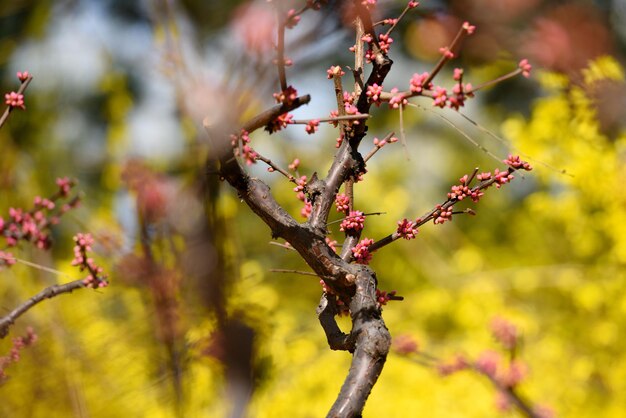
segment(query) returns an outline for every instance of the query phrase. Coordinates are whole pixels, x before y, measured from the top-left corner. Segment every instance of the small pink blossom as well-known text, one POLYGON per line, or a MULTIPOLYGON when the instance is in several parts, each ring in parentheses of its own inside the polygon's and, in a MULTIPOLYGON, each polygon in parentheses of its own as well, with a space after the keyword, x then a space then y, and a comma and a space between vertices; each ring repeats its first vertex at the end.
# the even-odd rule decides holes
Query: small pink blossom
POLYGON ((67 177, 62 177, 64 178, 58 178, 56 179, 56 183, 59 188, 59 193, 61 197, 66 197, 68 196, 70 192, 72 187, 74 186, 74 182, 67 177))
POLYGON ((446 89, 439 86, 437 86, 436 88, 435 86, 435 90, 433 93, 433 106, 438 106, 436 107, 444 108, 448 99, 447 95, 447 91, 446 89))
POLYGON ((294 9, 290 9, 287 13, 287 15, 285 23, 285 27, 290 29, 296 26, 299 22, 301 18, 301 17, 296 14, 296 10, 294 9))
POLYGON ((364 238, 353 248, 351 250, 356 263, 359 264, 367 264, 371 261, 372 255, 367 248, 374 243, 374 240, 369 238, 364 238))
POLYGON ((453 75, 453 79, 456 81, 461 81, 462 77, 464 73, 463 69, 459 68, 455 68, 454 71, 453 75))
POLYGON ((397 88, 393 88, 390 92, 392 94, 392 98, 389 101, 389 107, 395 109, 399 108, 400 106, 404 106, 408 104, 408 101, 406 97, 403 93, 398 93, 398 89, 397 88))
POLYGON ((442 224, 447 221, 450 221, 452 218, 452 207, 444 208, 443 209, 442 205, 438 205, 436 206, 436 210, 434 213, 434 221, 433 219, 434 224, 442 224))
POLYGON ((465 21, 462 26, 462 27, 469 35, 473 34, 476 28, 476 26, 470 24, 469 22, 465 21))
POLYGON ((12 254, 8 252, 2 251, 0 251, 0 266, 5 265, 10 266, 15 264, 16 260, 12 254))
POLYGON ((22 83, 32 77, 28 71, 23 71, 25 72, 17 72, 17 77, 22 83))
POLYGON ((309 201, 307 201, 306 200, 305 205, 301 210, 301 216, 302 216, 306 219, 308 219, 309 218, 312 211, 312 203, 309 201))
POLYGON ((390 46, 394 41, 389 35, 383 34, 379 34, 379 46, 381 51, 386 54, 389 52, 390 46))
POLYGON ((529 63, 527 59, 523 59, 519 62, 518 66, 522 71, 522 75, 527 78, 530 76, 530 73, 532 69, 532 65, 529 63))
POLYGON ((346 213, 349 209, 349 197, 346 195, 341 193, 336 195, 335 201, 336 209, 338 212, 342 212, 346 213))
POLYGON ((331 66, 327 71, 327 78, 331 80, 334 76, 338 76, 340 77, 346 74, 345 73, 342 69, 341 66, 331 66))
POLYGON ((491 330, 493 335, 498 342, 505 348, 509 350, 513 349, 517 345, 518 337, 519 337, 517 327, 510 322, 500 317, 495 317, 491 322, 491 330))
POLYGON ((305 187, 307 183, 307 176, 303 175, 297 180, 296 181, 297 186, 292 190, 295 192, 303 192, 305 187))
POLYGON ((407 240, 414 239, 418 231, 417 224, 408 220, 408 219, 404 218, 403 220, 397 222, 398 227, 397 228, 397 233, 403 238, 407 240))
POLYGON ((337 139, 336 137, 336 142, 335 147, 338 148, 340 147, 343 141, 343 135, 340 135, 337 139))
POLYGON ((423 89, 432 89, 432 83, 426 86, 424 84, 430 75, 428 72, 425 72, 421 74, 414 73, 411 78, 410 83, 410 91, 417 94, 422 93, 423 89))
POLYGON ((524 363, 518 360, 510 361, 508 368, 504 370, 500 370, 496 377, 499 383, 505 387, 511 388, 517 385, 527 376, 528 372, 528 366, 524 363))
POLYGON ((387 304, 389 300, 390 300, 395 296, 397 292, 394 290, 389 292, 385 291, 381 291, 380 289, 376 289, 376 297, 377 305, 379 308, 387 304))
POLYGON ((300 160, 297 158, 295 158, 292 163, 288 165, 288 168, 293 171, 297 170, 300 164, 300 160))
POLYGON ((290 85, 285 90, 278 93, 274 93, 273 96, 277 103, 281 103, 287 106, 291 105, 297 97, 297 91, 294 87, 290 85))
POLYGON ((483 181, 491 179, 492 175, 491 172, 484 172, 479 174, 475 177, 480 181, 483 181))
POLYGON ((378 107, 381 103, 380 95, 382 94, 383 90, 383 85, 379 86, 379 85, 375 83, 371 85, 368 85, 366 93, 367 97, 369 98, 372 103, 376 104, 378 107))
POLYGON ((453 52, 451 51, 450 50, 448 46, 439 48, 439 52, 447 59, 453 59, 455 56, 453 52))
POLYGON ((347 104, 354 104, 355 99, 355 95, 352 93, 345 91, 343 93, 343 99, 344 105, 347 104))
POLYGON ((410 9, 415 8, 421 4, 417 1, 409 1, 407 5, 407 7, 410 9))
POLYGON ((514 176, 507 170, 508 171, 503 171, 501 172, 497 167, 494 172, 495 181, 495 185, 497 189, 498 188, 514 179, 514 176))
POLYGON ((509 154, 507 159, 504 160, 504 163, 515 169, 522 169, 527 171, 531 171, 532 170, 532 166, 527 162, 526 161, 522 161, 519 156, 509 154))
POLYGON ((484 350, 479 356, 475 363, 477 370, 490 377, 495 378, 501 363, 501 359, 500 355, 496 352, 491 350, 484 350))
POLYGON ((402 334, 392 340, 392 346, 395 352, 402 355, 406 355, 419 352, 419 345, 417 341, 411 336, 407 334, 402 334))
POLYGON ((24 110, 25 110, 24 98, 23 94, 20 94, 16 92, 12 92, 5 94, 5 104, 6 104, 12 107, 18 107, 24 110))
POLYGON ((350 211, 348 216, 341 222, 340 227, 340 231, 353 231, 357 232, 362 230, 364 227, 365 217, 362 211, 350 211))
POLYGON ((305 128, 306 132, 309 134, 314 134, 318 129, 320 123, 319 119, 313 119, 308 122, 305 128))
POLYGON ((268 124, 266 128, 270 133, 276 132, 284 128, 288 125, 293 123, 292 118, 293 120, 293 115, 288 113, 284 113, 268 124))

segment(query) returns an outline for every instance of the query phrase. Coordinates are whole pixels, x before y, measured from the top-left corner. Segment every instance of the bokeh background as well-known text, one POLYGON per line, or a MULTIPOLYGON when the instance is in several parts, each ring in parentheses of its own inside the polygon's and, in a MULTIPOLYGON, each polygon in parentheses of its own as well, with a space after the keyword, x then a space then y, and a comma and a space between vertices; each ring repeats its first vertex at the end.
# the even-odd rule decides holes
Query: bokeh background
MULTIPOLYGON (((342 385, 351 355, 329 350, 314 313, 321 291, 317 278, 272 269, 308 270, 295 252, 270 243, 270 232, 216 175, 202 176, 209 141, 200 123, 240 122, 271 105, 278 83, 272 61, 273 9, 265 2, 221 1, 25 0, 0 3, 0 84, 4 93, 18 88, 15 72, 27 70, 35 76, 26 94, 26 111, 15 111, 0 132, 0 216, 11 207, 30 207, 33 196, 53 193, 55 177, 76 177, 83 192, 83 205, 54 230, 55 245, 50 253, 21 247, 16 256, 79 277, 70 266, 73 233, 90 232, 97 238, 96 258, 109 272, 112 285, 101 291, 82 291, 45 301, 19 320, 10 336, 20 335, 31 325, 40 337, 7 372, 9 378, 0 384, 0 417, 119 417, 324 416, 342 385)), ((383 315, 393 336, 414 339, 424 353, 446 360, 460 352, 473 358, 486 349, 498 349, 488 330, 493 317, 503 317, 519 326, 523 342, 516 355, 528 364, 529 374, 520 389, 531 401, 549 406, 558 417, 622 417, 626 412, 626 359, 622 348, 626 341, 626 193, 625 89, 623 63, 626 40, 626 3, 622 1, 475 0, 427 1, 406 17, 394 32, 391 56, 395 63, 385 86, 407 88, 411 74, 433 68, 439 47, 449 42, 465 19, 477 25, 476 35, 466 40, 460 58, 437 78, 438 84, 452 86, 451 68, 463 65, 466 79, 476 85, 510 71, 523 56, 533 62, 533 77, 510 80, 479 93, 463 111, 467 119, 449 110, 434 110, 427 99, 403 113, 407 144, 385 147, 369 165, 365 181, 356 185, 356 206, 364 212, 385 212, 367 220, 364 235, 377 239, 393 231, 397 219, 418 217, 444 199, 450 185, 477 166, 489 172, 510 152, 524 155, 536 169, 501 190, 491 190, 475 209, 478 213, 441 226, 424 225, 415 241, 399 242, 376 253, 372 262, 383 290, 395 289, 406 299, 386 305, 383 315), (490 151, 482 152, 468 137, 490 151)), ((487 380, 467 371, 444 378, 414 357, 392 352, 363 413, 367 417, 498 417, 494 391, 487 380)), ((331 0, 324 10, 304 14, 301 23, 287 34, 288 80, 301 93, 312 93, 311 104, 295 113, 296 118, 325 117, 336 105, 326 70, 330 65, 353 65, 353 36, 340 3, 331 0)), ((325 125, 312 137, 299 124, 273 135, 256 131, 252 146, 284 166, 300 157, 302 174, 325 173, 333 156, 336 131, 325 125)), ((43 288, 66 278, 19 264, 0 272, 0 310, 7 312, 43 288)), ((255 165, 252 173, 268 181, 279 200, 297 217, 301 208, 291 184, 255 165)), ((399 129, 399 113, 375 107, 365 151, 373 139, 399 129)), ((398 17, 405 3, 379 0, 377 17, 398 17)), ((0 341, 0 356, 10 350, 10 340, 0 341)))

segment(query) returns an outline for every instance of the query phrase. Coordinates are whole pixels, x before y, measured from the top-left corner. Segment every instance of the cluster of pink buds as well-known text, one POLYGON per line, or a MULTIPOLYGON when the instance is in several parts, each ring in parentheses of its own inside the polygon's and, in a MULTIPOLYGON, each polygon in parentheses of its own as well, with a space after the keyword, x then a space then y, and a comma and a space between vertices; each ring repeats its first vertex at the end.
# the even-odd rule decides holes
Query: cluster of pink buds
POLYGON ((297 158, 295 158, 292 163, 288 165, 288 168, 293 171, 297 170, 300 164, 300 160, 297 158))
POLYGON ((16 260, 12 254, 8 252, 4 251, 0 251, 0 267, 5 266, 3 265, 10 266, 15 265, 16 261, 16 260))
POLYGON ((295 10, 296 9, 290 9, 287 13, 287 15, 285 23, 285 27, 290 29, 296 26, 299 22, 301 18, 297 14, 295 10))
POLYGON ((296 187, 292 190, 297 193, 297 198, 305 204, 301 210, 301 214, 304 218, 308 219, 311 213, 312 209, 312 203, 308 200, 304 191, 307 183, 307 176, 303 175, 299 179, 295 180, 296 182, 296 187))
POLYGON ((287 106, 291 105, 295 101, 298 96, 297 90, 293 86, 289 85, 285 90, 278 93, 274 93, 273 96, 275 98, 276 102, 287 106))
POLYGON ((357 264, 367 264, 371 261, 372 255, 369 251, 368 247, 374 243, 374 240, 369 238, 363 238, 359 243, 355 245, 355 247, 351 249, 354 259, 357 264))
POLYGON ((434 224, 442 224, 447 221, 451 221, 453 212, 451 206, 446 208, 445 208, 438 204, 437 206, 436 204, 436 210, 433 215, 434 217, 434 224))
POLYGON ((31 327, 28 327, 25 335, 13 339, 13 345, 8 355, 0 357, 0 382, 6 379, 6 375, 5 370, 10 363, 17 363, 20 359, 20 354, 21 350, 34 344, 37 340, 37 335, 31 327))
POLYGON ((419 352, 419 345, 417 341, 411 336, 406 334, 402 334, 392 339, 392 347, 397 354, 404 355, 413 354, 419 352))
POLYGON ((398 138, 393 136, 387 140, 383 139, 384 140, 381 140, 376 137, 373 139, 373 143, 376 147, 381 148, 388 144, 389 143, 394 143, 398 141, 398 138))
POLYGON ((381 291, 380 289, 376 289, 376 298, 377 304, 379 308, 382 306, 387 304, 389 300, 395 299, 394 298, 397 292, 393 290, 389 292, 385 291, 381 291))
POLYGON ((529 63, 527 59, 523 59, 519 62, 518 66, 522 71, 522 75, 527 78, 530 77, 530 73, 532 69, 532 65, 529 63))
POLYGON ((519 335, 518 331, 516 326, 510 322, 500 317, 497 317, 492 320, 491 325, 491 330, 494 337, 505 349, 509 350, 513 350, 517 346, 519 335))
POLYGON ((341 222, 340 229, 342 231, 353 231, 357 232, 363 230, 364 226, 365 217, 362 211, 350 211, 349 215, 341 222))
POLYGON ((92 251, 92 247, 94 240, 91 234, 78 233, 74 238, 75 243, 74 250, 74 258, 71 264, 74 266, 78 266, 81 271, 87 270, 90 274, 83 280, 83 284, 87 287, 94 288, 100 288, 108 286, 107 276, 100 274, 104 271, 102 267, 98 266, 93 259, 88 257, 87 253, 92 251))
MULTIPOLYGON (((513 396, 517 396, 513 390, 528 376, 528 366, 520 360, 511 357, 507 360, 498 352, 491 350, 483 350, 475 360, 469 360, 463 356, 458 356, 450 362, 438 364, 438 369, 441 375, 446 376, 459 371, 469 369, 488 377, 497 389, 496 406, 502 412, 510 411, 514 404, 513 396)), ((496 317, 492 322, 491 326, 493 334, 506 349, 511 349, 517 344, 518 334, 517 328, 506 320, 496 317)), ((533 411, 533 417, 542 418, 554 418, 554 413, 552 409, 541 405, 526 405, 527 409, 533 411)), ((524 401, 517 399, 516 404, 524 401)))
POLYGON ((451 187, 451 190, 448 194, 448 199, 452 200, 454 199, 458 200, 462 200, 466 197, 470 197, 473 202, 478 202, 484 194, 480 189, 470 189, 469 184, 468 175, 464 175, 463 177, 459 179, 460 183, 459 185, 455 185, 451 187))
MULTIPOLYGON (((57 179, 57 184, 60 188, 54 195, 49 198, 44 198, 38 195, 34 199, 33 208, 27 211, 21 208, 9 208, 9 215, 7 219, 0 217, 0 236, 4 237, 7 247, 14 247, 21 241, 29 242, 38 248, 43 249, 48 249, 52 243, 48 229, 53 225, 57 224, 61 216, 79 204, 79 199, 76 197, 58 207, 55 202, 61 199, 69 197, 70 190, 74 183, 66 178, 62 179, 57 179)), ((5 257, 1 257, 0 264, 11 265, 12 263, 6 260, 12 259, 5 252, 5 257)))
POLYGON ((397 222, 398 226, 396 231, 403 239, 410 240, 415 238, 418 231, 418 226, 417 228, 418 221, 414 222, 409 221, 409 220, 405 218, 397 222))
POLYGON ((367 86, 366 94, 370 101, 376 105, 376 106, 380 106, 381 102, 380 95, 382 94, 383 90, 383 85, 379 86, 379 85, 375 83, 367 86))
POLYGON ((243 157, 247 165, 255 164, 259 156, 257 152, 250 146, 250 139, 249 134, 246 130, 242 130, 239 136, 235 135, 230 136, 231 140, 231 144, 233 147, 235 156, 239 156, 243 157), (241 141, 241 147, 239 144, 239 138, 241 141))
POLYGON ((495 184, 496 188, 500 188, 504 184, 508 183, 514 179, 514 177, 511 171, 511 170, 504 171, 500 171, 497 167, 494 172, 495 184))
POLYGON ((392 98, 390 99, 388 104, 390 108, 396 109, 400 107, 401 106, 405 106, 409 103, 408 102, 407 98, 404 93, 398 93, 398 89, 397 88, 393 88, 390 92, 392 94, 392 98))
POLYGON ((305 131, 309 134, 314 134, 318 129, 320 123, 319 119, 311 119, 307 124, 305 128, 305 131))
POLYGON ((429 72, 425 72, 421 74, 414 73, 410 80, 410 91, 413 93, 418 94, 422 93, 424 89, 430 90, 434 87, 432 81, 425 85, 426 82, 430 76, 429 72))
POLYGON ((292 119, 293 119, 293 115, 288 113, 284 113, 272 121, 266 126, 266 130, 270 133, 273 133, 281 130, 289 125, 294 123, 292 119))
POLYGON ((343 212, 347 214, 349 210, 349 201, 350 201, 348 196, 342 193, 338 193, 340 194, 337 194, 335 200, 336 210, 339 212, 343 212))
POLYGON ((327 77, 328 79, 332 79, 334 76, 338 76, 340 77, 344 75, 345 75, 345 73, 340 66, 331 66, 327 71, 327 77))
POLYGON ((26 81, 30 78, 32 78, 31 74, 27 71, 22 71, 24 72, 17 72, 17 78, 23 83, 26 81))
POLYGON ((390 47, 390 46, 393 42, 393 38, 386 34, 379 34, 379 45, 380 49, 383 53, 388 54, 390 47))
POLYGON ((24 98, 23 94, 22 94, 15 92, 5 93, 5 104, 12 107, 17 107, 22 109, 25 110, 24 98))
POLYGON ((509 154, 508 158, 504 160, 504 163, 513 168, 517 170, 521 169, 527 171, 531 171, 532 169, 531 165, 527 162, 520 159, 520 156, 517 156, 509 154))

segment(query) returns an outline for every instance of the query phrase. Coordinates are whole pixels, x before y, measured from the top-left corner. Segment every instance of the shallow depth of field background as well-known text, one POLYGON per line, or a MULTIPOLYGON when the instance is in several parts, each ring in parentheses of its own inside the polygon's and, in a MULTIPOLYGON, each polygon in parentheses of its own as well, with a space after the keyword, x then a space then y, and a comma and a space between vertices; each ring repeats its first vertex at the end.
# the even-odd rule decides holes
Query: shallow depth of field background
MULTIPOLYGON (((27 325, 36 329, 40 340, 6 371, 11 377, 0 385, 0 417, 219 417, 244 411, 251 417, 319 417, 328 411, 348 371, 350 354, 330 351, 314 312, 322 290, 316 278, 271 269, 308 270, 295 252, 271 244, 270 232, 225 184, 215 181, 210 210, 216 226, 209 253, 195 252, 183 237, 206 211, 194 198, 207 141, 199 121, 244 120, 273 104, 271 94, 279 89, 269 49, 261 41, 274 15, 267 3, 180 1, 25 1, 0 3, 0 84, 4 93, 18 88, 15 71, 29 70, 35 77, 26 94, 26 111, 15 111, 0 133, 0 217, 11 207, 29 207, 34 196, 53 193, 55 177, 76 177, 84 194, 83 206, 55 228, 55 246, 50 254, 24 247, 15 255, 77 277, 70 265, 73 233, 86 230, 98 238, 97 258, 110 272, 111 286, 101 291, 85 290, 46 301, 18 321, 10 336, 21 335, 27 325), (142 274, 138 205, 155 204, 160 219, 147 232, 162 270, 157 278, 142 274), (191 278, 197 260, 219 263, 225 278, 217 302, 209 284, 191 278), (157 203, 129 188, 128 178, 145 174, 160 193, 157 203), (218 308, 234 334, 225 336, 215 332, 218 308), (231 354, 228 337, 250 352, 231 354)), ((422 107, 404 110, 407 151, 399 143, 383 149, 368 166, 364 182, 355 186, 357 209, 384 214, 367 218, 364 236, 376 239, 393 232, 397 220, 418 217, 444 199, 449 187, 478 165, 484 172, 503 166, 464 138, 468 135, 501 159, 509 153, 526 155, 536 169, 499 190, 491 189, 475 208, 478 216, 459 216, 451 224, 423 226, 416 240, 398 242, 374 254, 373 262, 382 290, 395 290, 406 299, 386 305, 383 316, 393 336, 414 337, 423 352, 445 360, 461 352, 473 358, 486 349, 499 349, 488 331, 492 318, 500 316, 516 324, 524 337, 518 356, 529 364, 529 376, 520 389, 530 400, 550 406, 558 417, 622 417, 626 409, 626 273, 626 163, 624 49, 626 42, 626 9, 622 1, 425 1, 397 27, 390 55, 395 63, 385 87, 407 88, 411 74, 433 68, 438 52, 465 19, 477 25, 476 35, 468 39, 459 60, 437 77, 437 83, 452 87, 451 68, 464 65, 466 80, 476 85, 513 69, 522 56, 533 62, 533 76, 509 81, 479 93, 463 112, 481 128, 449 110, 433 109, 429 100, 413 100, 422 107)), ((486 379, 465 371, 445 378, 413 357, 392 352, 364 410, 364 417, 496 417, 495 392, 486 379)), ((329 10, 305 13, 297 28, 287 32, 288 80, 302 94, 311 93, 311 104, 295 112, 296 118, 324 117, 336 106, 326 70, 332 64, 354 65, 348 49, 355 42, 333 1, 329 10)), ((253 147, 285 166, 298 156, 302 174, 325 174, 335 149, 336 130, 324 126, 310 137, 299 124, 271 136, 261 131, 252 134, 253 147)), ((20 264, 0 272, 0 310, 4 312, 61 278, 20 264)), ((392 129, 399 133, 399 116, 385 105, 374 109, 363 152, 392 129)), ((277 198, 297 217, 301 209, 292 184, 258 166, 251 171, 269 182, 277 198)), ((379 0, 382 17, 397 17, 405 3, 379 0)), ((0 356, 10 350, 10 339, 0 340, 0 356)), ((338 223, 329 228, 339 237, 338 223)))

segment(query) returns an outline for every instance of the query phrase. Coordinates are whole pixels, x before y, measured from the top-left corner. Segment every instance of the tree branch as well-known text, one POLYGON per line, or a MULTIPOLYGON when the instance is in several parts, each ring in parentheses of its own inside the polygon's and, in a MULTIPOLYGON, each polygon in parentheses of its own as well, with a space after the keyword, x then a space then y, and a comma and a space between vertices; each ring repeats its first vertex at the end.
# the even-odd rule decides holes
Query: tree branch
POLYGON ((10 326, 22 315, 32 308, 32 307, 46 299, 49 299, 64 293, 70 293, 77 289, 85 287, 84 281, 80 279, 61 285, 56 284, 46 288, 21 304, 7 315, 1 318, 0 319, 0 339, 7 337, 10 326))
POLYGON ((391 343, 391 338, 382 318, 380 308, 376 302, 376 278, 374 272, 366 266, 362 266, 356 277, 356 291, 350 303, 350 309, 353 326, 351 334, 356 340, 355 348, 349 373, 341 389, 337 399, 329 412, 328 417, 339 418, 360 416, 366 401, 383 368, 391 343))

